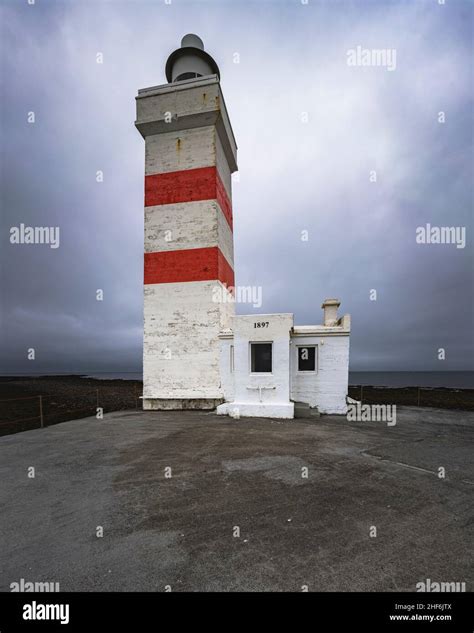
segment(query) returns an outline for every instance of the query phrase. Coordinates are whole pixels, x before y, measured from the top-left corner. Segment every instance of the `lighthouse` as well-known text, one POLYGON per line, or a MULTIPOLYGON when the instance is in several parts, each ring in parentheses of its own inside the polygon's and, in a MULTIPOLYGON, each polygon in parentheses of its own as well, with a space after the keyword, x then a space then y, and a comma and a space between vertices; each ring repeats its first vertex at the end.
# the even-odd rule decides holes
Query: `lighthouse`
POLYGON ((166 63, 166 84, 139 90, 136 100, 137 116, 135 124, 145 141, 144 284, 143 409, 208 409, 221 415, 280 418, 326 414, 345 414, 347 409, 350 315, 338 316, 339 299, 331 298, 323 302, 324 317, 322 325, 295 325, 293 313, 236 315, 233 307, 240 293, 234 291, 233 226, 231 174, 237 170, 236 156, 237 148, 220 85, 220 72, 215 60, 206 52, 200 37, 190 34, 182 38, 181 47, 171 53, 166 63))
POLYGON ((182 39, 181 47, 171 53, 166 63, 166 84, 139 90, 136 100, 137 113, 135 125, 145 141, 144 222, 144 282, 143 409, 213 409, 224 400, 220 369, 220 346, 219 333, 231 327, 235 307, 231 297, 225 297, 234 287, 232 192, 230 175, 237 170, 237 148, 220 85, 220 72, 215 60, 205 51, 202 39, 190 33, 182 39))

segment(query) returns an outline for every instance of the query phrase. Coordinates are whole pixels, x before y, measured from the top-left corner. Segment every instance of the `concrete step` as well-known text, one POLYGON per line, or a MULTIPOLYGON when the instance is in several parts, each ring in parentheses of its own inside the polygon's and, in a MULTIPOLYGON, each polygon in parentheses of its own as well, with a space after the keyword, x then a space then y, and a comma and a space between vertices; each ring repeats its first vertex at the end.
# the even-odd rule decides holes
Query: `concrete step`
POLYGON ((320 413, 317 407, 311 407, 306 403, 301 402, 297 401, 294 401, 294 417, 297 418, 320 417, 320 413))

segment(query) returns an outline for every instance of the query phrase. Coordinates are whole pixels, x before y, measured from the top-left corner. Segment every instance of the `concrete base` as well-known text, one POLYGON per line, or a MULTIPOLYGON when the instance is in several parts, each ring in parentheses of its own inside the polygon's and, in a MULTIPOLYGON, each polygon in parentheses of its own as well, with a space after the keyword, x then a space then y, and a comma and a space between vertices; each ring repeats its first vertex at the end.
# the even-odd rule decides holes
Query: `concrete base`
POLYGON ((260 417, 273 418, 294 419, 294 403, 254 403, 232 402, 222 404, 217 407, 216 413, 219 415, 228 415, 236 419, 240 417, 260 417))
POLYGON ((334 415, 345 416, 347 413, 347 404, 342 402, 339 405, 327 407, 323 406, 319 406, 317 407, 320 414, 329 415, 334 415))
POLYGON ((177 399, 155 398, 143 398, 143 410, 214 410, 217 406, 223 402, 222 398, 193 398, 177 399))

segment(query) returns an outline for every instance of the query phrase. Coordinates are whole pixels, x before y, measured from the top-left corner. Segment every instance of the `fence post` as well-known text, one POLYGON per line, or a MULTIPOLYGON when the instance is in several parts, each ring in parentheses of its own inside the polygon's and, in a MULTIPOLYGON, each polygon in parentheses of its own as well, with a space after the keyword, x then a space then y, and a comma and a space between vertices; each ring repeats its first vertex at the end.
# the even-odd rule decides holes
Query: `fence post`
POLYGON ((361 385, 361 390, 360 399, 362 405, 363 399, 363 385, 361 385))
POLYGON ((97 387, 96 392, 96 407, 99 408, 99 390, 97 387))
POLYGON ((420 387, 418 387, 417 403, 418 407, 420 407, 420 387))
POLYGON ((44 428, 43 414, 42 397, 40 394, 39 399, 39 404, 40 416, 40 420, 41 428, 44 428))

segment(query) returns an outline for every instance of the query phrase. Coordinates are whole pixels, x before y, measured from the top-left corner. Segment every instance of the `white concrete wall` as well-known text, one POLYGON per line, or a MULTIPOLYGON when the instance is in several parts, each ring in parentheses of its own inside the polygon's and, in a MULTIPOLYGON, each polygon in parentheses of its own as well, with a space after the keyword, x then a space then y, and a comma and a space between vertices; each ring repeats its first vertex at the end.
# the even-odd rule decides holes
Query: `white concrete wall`
POLYGON ((145 174, 149 175, 212 166, 216 166, 216 131, 214 125, 204 127, 178 131, 148 136, 146 140, 145 161, 145 174))
POLYGON ((233 267, 233 235, 228 223, 220 209, 217 201, 195 201, 189 202, 145 207, 145 219, 144 228, 145 232, 144 243, 145 252, 173 251, 182 249, 203 248, 213 246, 218 246, 229 264, 233 267))
POLYGON ((215 136, 215 141, 216 163, 219 175, 225 188, 230 201, 232 201, 232 191, 231 172, 226 158, 224 152, 220 139, 217 132, 215 136))
POLYGON ((289 332, 292 321, 292 315, 262 315, 242 316, 233 317, 234 337, 228 334, 221 336, 221 349, 220 370, 225 399, 228 404, 219 407, 218 413, 228 413, 238 409, 241 416, 248 415, 278 417, 278 403, 289 397, 292 401, 304 402, 326 414, 345 414, 347 410, 346 397, 348 390, 349 350, 349 332, 342 334, 329 333, 319 336, 315 335, 291 336, 289 332), (250 373, 250 352, 249 343, 251 341, 274 341, 273 356, 273 371, 272 375, 250 373), (316 372, 298 372, 297 347, 316 346, 316 372), (248 386, 276 386, 275 390, 263 392, 263 407, 259 400, 258 391, 248 390, 248 386), (270 325, 268 329, 253 328, 253 322, 269 321, 270 325), (234 373, 230 372, 230 345, 234 345, 234 373))
POLYGON ((236 156, 237 147, 231 126, 224 99, 217 75, 205 77, 147 88, 140 90, 136 98, 136 119, 135 124, 143 138, 160 133, 168 133, 174 130, 186 130, 211 126, 215 126, 222 142, 227 160, 232 172, 237 170, 236 156))
POLYGON ((212 298, 214 289, 221 282, 209 281, 181 283, 147 284, 144 289, 144 398, 223 398, 221 385, 219 361, 219 331, 230 325, 230 318, 234 307, 232 303, 214 303, 212 298))
MULTIPOLYGON (((144 407, 153 406, 147 399, 216 399, 224 397, 220 374, 220 356, 219 331, 231 325, 230 320, 234 312, 234 302, 215 303, 215 290, 218 286, 224 296, 227 292, 218 280, 192 282, 144 284, 144 407)), ((235 141, 228 123, 219 84, 214 80, 160 87, 141 93, 137 101, 137 126, 145 138, 145 176, 216 166, 230 199, 231 191, 229 160, 235 165, 235 141), (173 119, 169 126, 163 121, 168 111, 172 114, 173 119), (221 141, 227 143, 227 155, 223 149, 221 141)), ((145 228, 144 247, 145 253, 212 247, 217 246, 233 268, 233 238, 231 230, 216 199, 145 207, 145 228)))
POLYGON ((347 410, 346 397, 348 390, 349 346, 349 335, 343 335, 321 336, 293 337, 291 341, 291 400, 304 402, 313 407, 317 407, 321 413, 332 414, 345 414, 347 410), (318 345, 318 370, 316 374, 297 371, 297 347, 305 345, 318 345))
POLYGON ((208 80, 185 83, 181 81, 173 85, 157 86, 155 93, 152 87, 145 92, 140 92, 137 101, 137 121, 144 122, 165 120, 167 113, 171 113, 172 117, 178 120, 192 114, 211 114, 219 111, 222 107, 220 94, 219 83, 208 80))
POLYGON ((234 343, 233 338, 225 338, 220 340, 220 369, 221 385, 225 401, 230 402, 234 400, 235 393, 234 384, 234 372, 231 371, 231 347, 234 348, 234 343))
MULTIPOLYGON (((267 315, 235 316, 232 320, 234 337, 233 341, 234 349, 234 398, 228 409, 237 409, 242 416, 293 417, 293 405, 289 399, 290 386, 289 363, 289 352, 290 330, 293 324, 293 314, 273 314, 267 315), (272 353, 272 373, 252 373, 250 362, 250 342, 271 342, 273 346, 272 353), (258 322, 268 323, 268 327, 257 328, 253 325, 258 322), (262 387, 261 394, 258 387, 262 387)), ((225 357, 229 355, 224 344, 222 365, 225 372, 225 357)))

